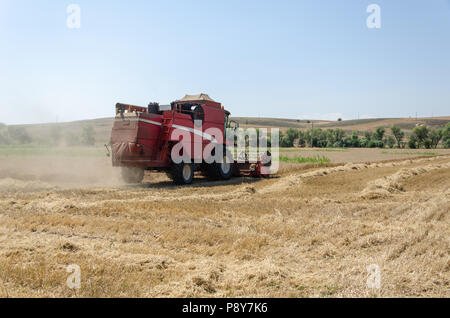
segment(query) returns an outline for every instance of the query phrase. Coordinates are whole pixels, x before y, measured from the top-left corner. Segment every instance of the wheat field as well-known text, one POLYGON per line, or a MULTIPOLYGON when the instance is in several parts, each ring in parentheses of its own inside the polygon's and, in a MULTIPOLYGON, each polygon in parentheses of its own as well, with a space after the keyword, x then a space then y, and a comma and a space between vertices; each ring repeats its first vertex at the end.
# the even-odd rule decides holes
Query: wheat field
POLYGON ((399 158, 385 157, 383 161, 335 162, 319 166, 311 164, 284 164, 277 176, 267 179, 236 178, 227 182, 210 182, 198 177, 192 186, 174 187, 163 174, 148 173, 142 185, 123 185, 104 158, 85 158, 69 162, 63 158, 1 158, 0 181, 0 297, 436 297, 450 297, 450 154, 440 156, 399 158), (80 289, 70 289, 65 282, 70 274, 66 270, 69 264, 77 264, 82 272, 80 289), (367 267, 377 265, 380 272, 380 288, 369 287, 367 283, 370 274, 367 267))

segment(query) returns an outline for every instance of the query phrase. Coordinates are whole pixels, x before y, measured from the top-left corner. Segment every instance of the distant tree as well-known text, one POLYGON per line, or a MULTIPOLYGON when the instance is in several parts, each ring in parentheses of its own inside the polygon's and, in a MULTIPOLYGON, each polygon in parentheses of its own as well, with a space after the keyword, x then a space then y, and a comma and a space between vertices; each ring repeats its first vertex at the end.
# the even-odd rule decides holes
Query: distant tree
POLYGON ((374 132, 373 137, 375 140, 382 141, 385 134, 385 128, 383 127, 377 127, 375 133, 374 132))
POLYGON ((408 142, 408 146, 410 149, 414 149, 418 148, 418 141, 417 137, 414 133, 412 134, 411 134, 408 142))
POLYGON ((396 143, 396 141, 394 137, 390 135, 391 136, 388 136, 386 143, 389 148, 393 148, 396 143))
POLYGON ((358 136, 358 132, 354 131, 353 130, 351 139, 352 141, 351 146, 356 148, 359 147, 360 147, 360 141, 358 136))
POLYGON ((305 147, 307 143, 306 134, 306 132, 304 131, 299 130, 298 135, 298 146, 303 147, 305 147))
POLYGON ((7 132, 8 132, 9 139, 14 143, 21 144, 26 144, 31 143, 32 139, 24 127, 16 126, 8 126, 7 132))
POLYGON ((401 148, 401 144, 403 139, 405 135, 405 133, 397 126, 393 125, 391 128, 391 131, 395 138, 396 139, 398 148, 401 148))
POLYGON ((291 128, 290 128, 286 131, 286 135, 289 141, 289 144, 294 144, 294 140, 298 138, 299 136, 299 130, 291 128))
POLYGON ((293 147, 293 143, 291 143, 290 138, 289 140, 288 136, 284 135, 280 140, 280 146, 283 147, 293 147))
POLYGON ((359 144, 360 142, 360 147, 366 148, 367 146, 368 148, 369 139, 368 141, 366 137, 362 137, 364 138, 361 138, 359 144))
POLYGON ((322 129, 318 128, 313 128, 315 129, 310 129, 306 131, 305 136, 307 144, 311 147, 319 147, 319 141, 323 132, 322 129))
POLYGON ((325 147, 333 147, 333 145, 335 141, 335 137, 334 130, 332 129, 329 129, 321 131, 320 136, 321 143, 325 144, 325 147))
POLYGON ((338 129, 333 130, 333 135, 335 144, 336 143, 341 143, 342 145, 343 139, 345 137, 345 133, 342 129, 336 128, 338 129))
POLYGON ((319 129, 317 145, 319 147, 341 147, 345 146, 345 133, 346 132, 341 129, 327 129, 326 131, 319 129))
POLYGON ((374 139, 375 140, 372 140, 368 141, 368 147, 371 148, 382 148, 384 147, 384 143, 383 141, 374 139))
POLYGON ((417 146, 419 149, 422 145, 425 146, 425 140, 428 139, 429 131, 427 127, 425 126, 418 126, 413 129, 413 134, 416 138, 417 142, 417 146))
POLYGON ((315 132, 317 138, 316 145, 318 147, 324 148, 327 147, 331 147, 333 146, 331 141, 330 140, 331 136, 329 132, 333 130, 328 130, 316 129, 315 132))
POLYGON ((430 131, 429 138, 431 142, 431 147, 436 148, 443 137, 443 130, 441 129, 438 129, 430 131))
POLYGON ((290 143, 290 140, 287 135, 280 131, 279 134, 279 146, 282 147, 293 147, 293 144, 290 143))
POLYGON ((281 146, 281 141, 284 135, 284 134, 280 129, 279 134, 279 142, 281 146))
POLYGON ((83 127, 83 128, 81 136, 81 143, 84 145, 91 146, 95 145, 95 133, 94 129, 92 125, 87 125, 83 127))
POLYGON ((432 147, 432 140, 430 138, 426 138, 423 142, 424 147, 427 149, 431 149, 432 147))
POLYGON ((450 148, 450 124, 449 122, 443 130, 442 133, 443 146, 446 148, 450 148))
POLYGON ((338 118, 338 120, 336 121, 341 122, 342 120, 342 118, 338 118))
POLYGON ((352 147, 352 143, 353 141, 351 136, 347 136, 344 138, 343 145, 345 147, 352 147))
MULTIPOLYGON (((335 144, 338 143, 340 144, 343 143, 342 138, 338 138, 340 137, 334 130, 330 129, 326 130, 319 129, 317 130, 318 134, 317 146, 322 148, 329 147, 336 147, 337 146, 335 144)), ((338 145, 337 147, 339 147, 342 145, 338 145)))
POLYGON ((362 141, 362 144, 365 144, 365 147, 372 148, 377 148, 375 147, 383 148, 384 146, 383 138, 385 133, 385 128, 383 127, 377 127, 375 132, 373 133, 368 131, 364 132, 364 141, 362 141))

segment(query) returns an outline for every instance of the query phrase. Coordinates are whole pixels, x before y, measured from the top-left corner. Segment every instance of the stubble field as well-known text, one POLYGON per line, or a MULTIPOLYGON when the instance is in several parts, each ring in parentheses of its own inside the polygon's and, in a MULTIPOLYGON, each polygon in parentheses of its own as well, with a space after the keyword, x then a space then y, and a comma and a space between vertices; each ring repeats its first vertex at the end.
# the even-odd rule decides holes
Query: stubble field
POLYGON ((227 182, 210 182, 198 177, 192 186, 174 187, 165 175, 148 173, 142 185, 123 185, 107 158, 96 156, 48 156, 24 155, 0 156, 0 297, 174 297, 413 297, 450 296, 450 155, 446 150, 436 154, 414 153, 393 154, 388 150, 310 151, 287 152, 287 156, 320 154, 330 158, 331 162, 325 165, 303 164, 283 164, 278 175, 269 179, 236 178, 227 182), (77 264, 81 270, 81 289, 70 289, 66 284, 69 264, 77 264), (367 268, 374 263, 380 270, 380 288, 369 288, 366 281, 370 275, 367 268))

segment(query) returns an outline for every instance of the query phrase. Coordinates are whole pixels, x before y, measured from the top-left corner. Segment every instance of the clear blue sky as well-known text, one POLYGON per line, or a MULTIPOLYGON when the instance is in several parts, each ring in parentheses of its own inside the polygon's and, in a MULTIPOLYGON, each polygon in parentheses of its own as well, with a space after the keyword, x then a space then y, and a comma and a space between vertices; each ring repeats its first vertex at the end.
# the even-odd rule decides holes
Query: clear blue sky
POLYGON ((203 92, 224 103, 234 116, 330 119, 365 117, 401 117, 450 115, 450 0, 413 1, 409 0, 371 1, 300 0, 290 1, 236 0, 119 1, 81 0, 64 1, 46 0, 0 0, 0 121, 11 124, 62 121, 113 116, 116 101, 144 105, 151 101, 167 103, 181 97, 186 93, 193 94, 203 92), (381 7, 382 29, 368 29, 366 7, 374 2, 381 7), (80 4, 81 11, 81 29, 68 29, 66 7, 72 3, 80 4))

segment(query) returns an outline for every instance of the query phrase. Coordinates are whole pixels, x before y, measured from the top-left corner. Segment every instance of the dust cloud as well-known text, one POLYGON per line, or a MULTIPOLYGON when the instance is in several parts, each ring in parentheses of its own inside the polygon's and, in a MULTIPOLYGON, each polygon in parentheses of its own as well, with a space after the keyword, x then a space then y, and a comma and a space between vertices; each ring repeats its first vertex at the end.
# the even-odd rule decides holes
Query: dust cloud
POLYGON ((120 175, 120 169, 112 167, 111 159, 107 157, 88 157, 66 156, 49 155, 37 156, 19 156, 16 155, 0 157, 0 191, 31 191, 73 187, 106 187, 123 185, 120 175))

